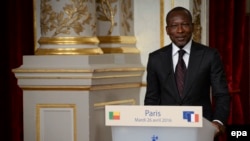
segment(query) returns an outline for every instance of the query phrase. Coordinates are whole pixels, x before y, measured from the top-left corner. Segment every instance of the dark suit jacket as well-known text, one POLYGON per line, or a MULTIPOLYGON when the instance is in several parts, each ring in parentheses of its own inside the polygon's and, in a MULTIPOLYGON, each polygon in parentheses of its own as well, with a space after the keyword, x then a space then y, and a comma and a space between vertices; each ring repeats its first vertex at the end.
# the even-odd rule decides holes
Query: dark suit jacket
POLYGON ((203 116, 209 120, 217 119, 224 123, 226 123, 229 114, 230 100, 226 78, 220 56, 216 49, 208 47, 193 41, 191 47, 189 62, 185 78, 184 97, 180 98, 177 88, 174 73, 172 58, 172 44, 159 49, 149 54, 149 57, 147 67, 147 86, 145 98, 144 105, 182 105, 203 106, 203 116), (212 94, 215 105, 214 112, 211 102, 210 90, 212 90, 212 94))

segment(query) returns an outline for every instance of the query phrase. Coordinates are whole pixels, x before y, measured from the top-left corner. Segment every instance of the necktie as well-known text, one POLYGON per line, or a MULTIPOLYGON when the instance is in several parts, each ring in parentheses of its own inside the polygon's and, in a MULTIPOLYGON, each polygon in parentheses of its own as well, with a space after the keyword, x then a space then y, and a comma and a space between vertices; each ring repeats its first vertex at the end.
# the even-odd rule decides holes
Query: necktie
POLYGON ((185 53, 185 51, 181 49, 182 50, 177 51, 179 52, 179 58, 176 66, 175 73, 176 80, 177 86, 179 93, 180 96, 183 97, 184 80, 186 70, 186 66, 184 60, 183 61, 183 56, 185 53))

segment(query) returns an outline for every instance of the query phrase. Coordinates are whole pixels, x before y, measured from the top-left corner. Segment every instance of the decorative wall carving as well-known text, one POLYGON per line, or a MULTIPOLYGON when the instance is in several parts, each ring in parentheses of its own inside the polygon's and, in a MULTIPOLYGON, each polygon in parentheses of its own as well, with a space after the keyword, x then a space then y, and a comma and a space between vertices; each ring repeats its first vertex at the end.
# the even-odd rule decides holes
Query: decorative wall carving
POLYGON ((200 22, 201 18, 201 0, 193 0, 193 19, 194 27, 193 38, 195 41, 200 43, 201 41, 201 35, 202 31, 201 20, 200 22))
POLYGON ((132 30, 131 27, 132 29, 130 22, 133 21, 134 21, 133 11, 132 6, 133 8, 132 3, 132 1, 130 0, 122 0, 121 5, 122 21, 121 25, 124 35, 128 35, 132 30))
MULTIPOLYGON (((41 34, 44 36, 48 35, 50 31, 51 33, 52 31, 51 36, 54 37, 60 34, 60 36, 67 35, 67 36, 72 35, 72 31, 78 35, 85 30, 85 25, 92 26, 90 27, 95 28, 95 23, 91 22, 95 15, 93 15, 89 12, 87 3, 85 1, 87 0, 70 0, 63 2, 59 0, 55 1, 47 0, 41 0, 41 7, 40 5, 41 11, 40 18, 41 34), (55 2, 59 2, 57 4, 62 6, 54 7, 56 6, 55 2)), ((95 32, 95 29, 91 30, 95 32)))
POLYGON ((97 20, 110 23, 109 24, 108 31, 105 35, 109 36, 116 33, 113 32, 115 27, 122 29, 117 33, 123 35, 128 35, 131 31, 132 29, 130 21, 133 21, 133 13, 132 9, 133 3, 131 0, 96 0, 96 4, 97 20))
POLYGON ((117 3, 117 0, 96 0, 97 7, 96 8, 97 14, 97 18, 98 20, 110 22, 110 27, 108 31, 108 35, 111 35, 112 32, 115 25, 116 27, 117 23, 116 21, 115 23, 114 16, 116 15, 117 11, 117 5, 112 5, 112 3, 117 3))

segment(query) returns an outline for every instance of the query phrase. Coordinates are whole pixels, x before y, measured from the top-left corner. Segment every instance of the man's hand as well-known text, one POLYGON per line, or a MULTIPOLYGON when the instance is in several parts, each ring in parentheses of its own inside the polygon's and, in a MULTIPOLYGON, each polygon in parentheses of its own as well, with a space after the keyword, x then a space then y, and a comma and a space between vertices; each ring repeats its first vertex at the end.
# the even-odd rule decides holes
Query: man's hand
POLYGON ((225 133, 225 126, 220 123, 216 121, 212 121, 212 123, 218 130, 218 132, 216 132, 215 136, 218 136, 224 133, 225 133))

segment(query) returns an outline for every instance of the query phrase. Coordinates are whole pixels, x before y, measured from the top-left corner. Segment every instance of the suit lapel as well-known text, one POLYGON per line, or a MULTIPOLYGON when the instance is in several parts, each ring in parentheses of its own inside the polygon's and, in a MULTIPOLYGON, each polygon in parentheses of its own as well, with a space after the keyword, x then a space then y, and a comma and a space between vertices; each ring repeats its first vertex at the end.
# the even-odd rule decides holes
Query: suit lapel
POLYGON ((184 99, 187 94, 188 96, 188 92, 192 85, 194 80, 196 79, 196 73, 198 72, 200 64, 202 59, 203 49, 197 45, 197 44, 193 42, 192 45, 190 55, 188 69, 186 75, 184 90, 184 99))
POLYGON ((171 90, 169 91, 172 96, 178 101, 180 101, 181 100, 179 96, 178 91, 176 84, 174 71, 173 69, 172 52, 172 44, 169 45, 165 47, 163 48, 165 48, 161 53, 161 60, 164 73, 165 71, 166 73, 166 77, 165 75, 164 81, 166 85, 165 86, 166 89, 171 90))

